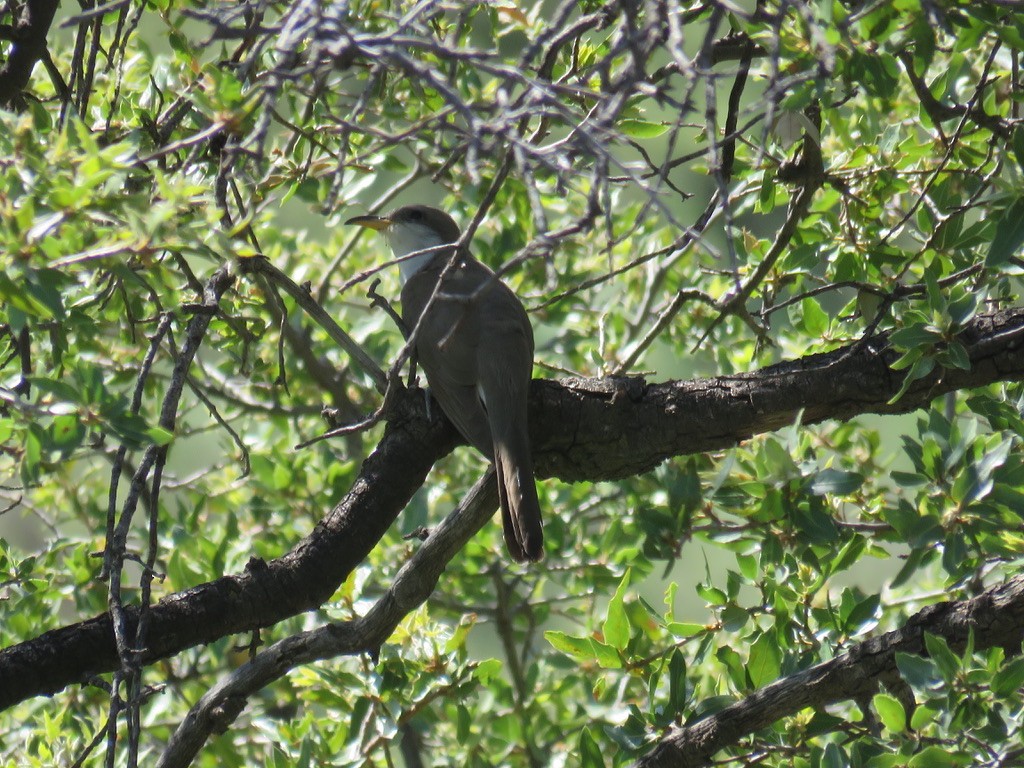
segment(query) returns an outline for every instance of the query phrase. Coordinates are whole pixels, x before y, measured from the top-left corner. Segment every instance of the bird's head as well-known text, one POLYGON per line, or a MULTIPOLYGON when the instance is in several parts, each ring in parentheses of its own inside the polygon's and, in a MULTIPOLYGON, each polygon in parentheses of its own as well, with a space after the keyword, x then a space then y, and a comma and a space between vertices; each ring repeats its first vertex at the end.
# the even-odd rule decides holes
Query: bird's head
MULTIPOLYGON (((444 211, 424 205, 407 205, 383 216, 368 215, 351 218, 345 223, 363 226, 384 233, 395 257, 400 259, 415 252, 457 242, 460 236, 460 229, 453 219, 444 211)), ((419 256, 415 256, 400 263, 403 280, 408 279, 437 255, 437 251, 430 251, 419 256)))

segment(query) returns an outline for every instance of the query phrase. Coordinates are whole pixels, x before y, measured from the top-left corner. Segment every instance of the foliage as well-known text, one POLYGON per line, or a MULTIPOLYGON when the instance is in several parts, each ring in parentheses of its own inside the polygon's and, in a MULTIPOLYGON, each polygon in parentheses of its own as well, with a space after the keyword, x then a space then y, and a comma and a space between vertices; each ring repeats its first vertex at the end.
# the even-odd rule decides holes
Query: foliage
MULTIPOLYGON (((1024 14, 990 2, 657 3, 315 4, 271 2, 219 7, 159 0, 111 8, 117 23, 50 30, 50 53, 69 95, 39 65, 20 109, 0 112, 0 408, 0 458, 7 539, 0 539, 0 640, 5 647, 122 604, 154 601, 289 551, 348 490, 381 428, 293 450, 322 431, 321 404, 356 422, 381 403, 373 379, 269 281, 243 273, 218 303, 173 413, 160 412, 207 281, 219 266, 265 257, 299 284, 385 369, 403 347, 392 322, 363 295, 385 249, 340 222, 369 208, 419 200, 445 206, 464 226, 477 221, 473 251, 503 273, 532 310, 540 377, 554 371, 593 376, 642 372, 657 380, 741 372, 888 331, 905 387, 936 369, 971 366, 959 332, 977 315, 1020 302, 1024 148, 1020 70, 1024 14), (100 573, 122 520, 128 547, 119 588, 100 573), (140 474, 139 515, 123 514, 136 472, 168 450, 162 482, 140 474)), ((254 698, 228 731, 207 743, 197 765, 416 765, 550 765, 623 766, 641 757, 674 724, 689 723, 870 636, 898 627, 923 604, 965 596, 1016 571, 1024 553, 1024 391, 1013 382, 952 395, 910 418, 793 425, 714 455, 679 456, 645 476, 592 484, 541 483, 548 557, 537 568, 503 562, 499 525, 488 525, 448 567, 429 603, 409 615, 374 660, 365 655, 301 667, 254 698)), ((955 650, 929 636, 927 656, 898 659, 917 708, 892 691, 781 719, 719 755, 744 764, 814 766, 995 765, 1022 741, 1024 663, 1000 650, 955 650)), ((116 744, 103 734, 112 696, 101 680, 17 705, 0 718, 0 765, 65 765, 94 748, 87 761, 122 760, 134 738, 143 762, 154 760, 190 705, 245 658, 249 638, 224 638, 145 668, 136 702, 141 736, 119 718, 116 744)), ((264 644, 323 623, 363 615, 417 545, 402 536, 440 519, 480 474, 484 462, 464 448, 439 464, 394 528, 321 609, 263 630, 264 644)), ((386 269, 380 293, 397 296, 397 270, 386 269)))

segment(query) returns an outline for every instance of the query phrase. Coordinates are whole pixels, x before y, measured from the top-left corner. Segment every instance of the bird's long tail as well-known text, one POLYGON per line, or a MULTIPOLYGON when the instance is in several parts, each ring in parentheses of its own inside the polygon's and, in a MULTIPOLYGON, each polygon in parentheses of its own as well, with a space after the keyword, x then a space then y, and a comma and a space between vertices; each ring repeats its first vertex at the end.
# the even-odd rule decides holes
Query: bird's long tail
POLYGON ((541 509, 538 500, 529 446, 525 435, 517 435, 503 444, 496 443, 494 447, 494 461, 497 474, 499 497, 506 545, 512 558, 519 562, 541 560, 544 553, 541 509))

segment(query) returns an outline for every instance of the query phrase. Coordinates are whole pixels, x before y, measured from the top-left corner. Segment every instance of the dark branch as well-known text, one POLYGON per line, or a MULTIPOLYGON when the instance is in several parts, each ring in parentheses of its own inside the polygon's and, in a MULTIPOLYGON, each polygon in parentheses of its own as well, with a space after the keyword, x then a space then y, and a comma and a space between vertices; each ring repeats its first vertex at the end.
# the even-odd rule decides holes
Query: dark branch
POLYGON ((820 709, 825 705, 872 695, 884 681, 900 678, 896 662, 896 653, 926 655, 924 633, 943 637, 956 652, 962 652, 972 632, 976 650, 1002 646, 1011 654, 1018 654, 1024 634, 1024 576, 1018 576, 1005 583, 991 588, 974 599, 932 605, 915 614, 902 628, 857 645, 837 657, 775 682, 717 713, 684 728, 676 728, 651 752, 635 764, 636 768, 693 768, 710 764, 711 757, 722 748, 735 744, 744 736, 767 727, 776 721, 806 708, 820 709))
MULTIPOLYGON (((888 367, 899 355, 887 347, 885 334, 856 345, 775 365, 753 373, 702 380, 649 384, 635 377, 598 380, 534 381, 531 402, 531 422, 537 472, 569 481, 612 480, 649 471, 670 456, 721 449, 798 421, 845 420, 864 413, 900 413, 915 410, 947 392, 1024 378, 1024 309, 1018 308, 975 318, 958 337, 970 355, 971 370, 940 369, 915 382, 895 405, 888 402, 899 390, 904 376, 888 367)), ((270 625, 321 605, 372 549, 422 483, 431 466, 457 444, 454 429, 444 421, 427 419, 419 397, 403 393, 380 444, 364 463, 352 489, 303 541, 285 555, 269 562, 253 559, 242 574, 228 576, 166 598, 150 609, 149 641, 141 660, 149 662, 228 635, 270 625)), ((105 615, 64 627, 0 651, 0 709, 35 695, 48 695, 119 666, 109 616, 105 615)), ((128 630, 133 633, 137 609, 125 608, 128 630)))
POLYGON ((60 0, 28 0, 21 19, 17 22, 11 37, 13 41, 7 60, 0 69, 0 107, 16 104, 29 81, 34 67, 37 62, 47 57, 47 36, 60 0))
POLYGON ((364 616, 351 621, 331 623, 281 640, 256 656, 205 694, 178 727, 157 764, 157 768, 183 768, 191 764, 198 751, 214 731, 222 732, 243 709, 249 697, 298 666, 341 655, 376 653, 406 615, 427 600, 448 563, 487 521, 499 502, 494 472, 488 471, 467 495, 466 499, 435 529, 409 561, 403 567, 387 591, 364 616))
POLYGON ((1024 309, 1016 308, 974 318, 958 337, 970 354, 971 370, 937 369, 930 375, 916 381, 898 402, 890 404, 903 382, 903 373, 888 367, 901 355, 887 346, 887 334, 879 334, 861 342, 826 353, 806 356, 745 374, 653 384, 631 377, 597 380, 535 381, 530 415, 537 472, 569 481, 620 479, 649 471, 669 457, 729 448, 757 434, 772 431, 798 422, 809 424, 830 419, 844 421, 864 413, 891 414, 910 412, 949 392, 997 382, 1024 380, 1024 309))

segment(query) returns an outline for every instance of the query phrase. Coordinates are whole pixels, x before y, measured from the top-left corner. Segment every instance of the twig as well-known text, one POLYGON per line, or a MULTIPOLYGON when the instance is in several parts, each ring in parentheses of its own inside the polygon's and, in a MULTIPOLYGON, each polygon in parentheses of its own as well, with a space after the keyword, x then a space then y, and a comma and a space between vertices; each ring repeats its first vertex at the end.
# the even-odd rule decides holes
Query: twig
POLYGON ((242 261, 243 272, 248 271, 265 276, 273 283, 283 288, 322 329, 351 356, 359 366, 372 380, 378 392, 384 395, 388 385, 388 376, 355 340, 350 337, 311 296, 309 292, 301 287, 264 257, 253 257, 242 261))

